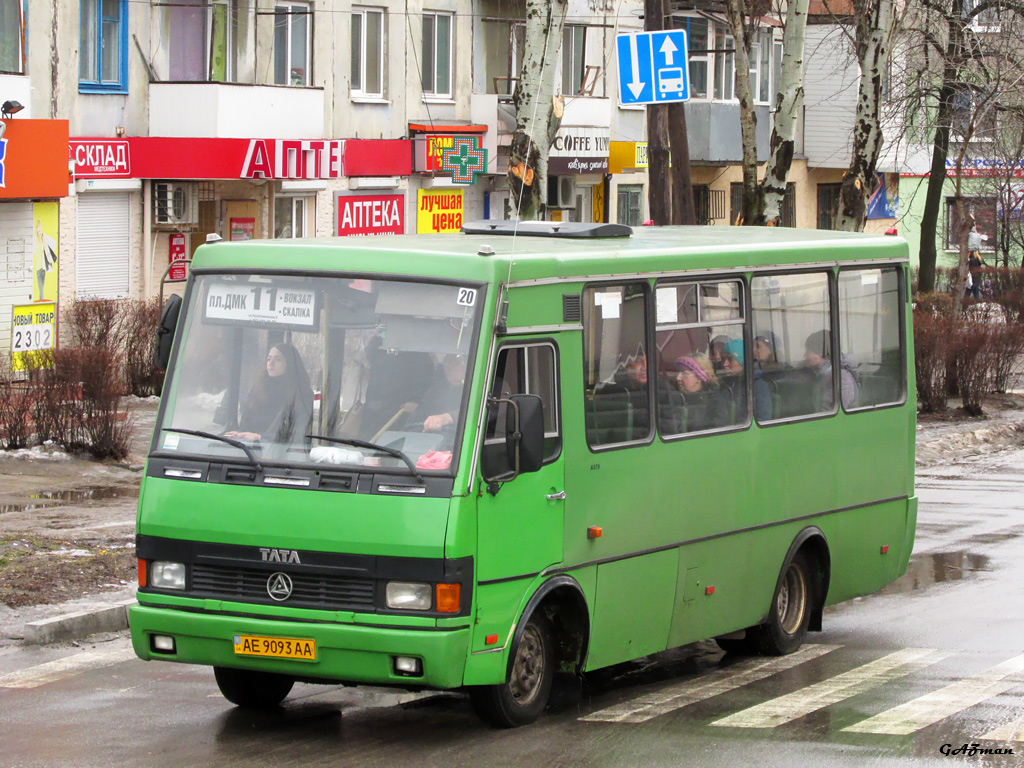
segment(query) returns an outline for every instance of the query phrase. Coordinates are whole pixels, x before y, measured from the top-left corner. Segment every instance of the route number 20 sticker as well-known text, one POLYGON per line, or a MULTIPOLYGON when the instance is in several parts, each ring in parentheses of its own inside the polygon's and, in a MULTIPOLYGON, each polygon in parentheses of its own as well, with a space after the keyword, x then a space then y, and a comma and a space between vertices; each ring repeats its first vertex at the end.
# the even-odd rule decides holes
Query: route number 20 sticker
POLYGON ((472 307, 475 303, 477 292, 475 289, 463 288, 458 288, 457 305, 461 306, 472 307))

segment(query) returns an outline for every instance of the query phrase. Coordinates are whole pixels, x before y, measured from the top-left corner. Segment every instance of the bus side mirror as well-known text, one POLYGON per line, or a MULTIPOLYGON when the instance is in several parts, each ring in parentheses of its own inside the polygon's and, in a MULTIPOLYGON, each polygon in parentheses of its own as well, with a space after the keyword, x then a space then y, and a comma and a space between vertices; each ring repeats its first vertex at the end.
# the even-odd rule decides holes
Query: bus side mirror
POLYGON ((507 408, 506 433, 506 448, 508 464, 514 475, 538 471, 543 464, 544 448, 544 425, 542 399, 537 395, 517 394, 509 397, 511 407, 507 408))
POLYGON ((172 294, 164 305, 159 325, 157 329, 157 340, 155 356, 155 365, 162 370, 166 370, 169 362, 174 336, 182 302, 181 297, 176 294, 172 294))

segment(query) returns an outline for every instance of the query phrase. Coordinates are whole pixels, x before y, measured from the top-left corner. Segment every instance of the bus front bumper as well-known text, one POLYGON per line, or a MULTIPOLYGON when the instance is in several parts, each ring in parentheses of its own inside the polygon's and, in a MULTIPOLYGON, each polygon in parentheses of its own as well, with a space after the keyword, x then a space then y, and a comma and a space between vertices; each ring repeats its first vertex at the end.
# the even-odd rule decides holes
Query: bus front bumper
POLYGON ((134 650, 141 659, 228 667, 278 673, 297 677, 349 683, 402 685, 447 689, 461 687, 470 638, 470 628, 431 629, 273 620, 237 616, 215 615, 144 605, 129 607, 129 621, 134 650), (316 660, 284 659, 236 654, 235 637, 243 635, 316 641, 316 660), (422 660, 422 676, 399 675, 395 668, 395 657, 412 657, 422 660), (174 653, 155 651, 152 638, 156 635, 174 638, 174 653))

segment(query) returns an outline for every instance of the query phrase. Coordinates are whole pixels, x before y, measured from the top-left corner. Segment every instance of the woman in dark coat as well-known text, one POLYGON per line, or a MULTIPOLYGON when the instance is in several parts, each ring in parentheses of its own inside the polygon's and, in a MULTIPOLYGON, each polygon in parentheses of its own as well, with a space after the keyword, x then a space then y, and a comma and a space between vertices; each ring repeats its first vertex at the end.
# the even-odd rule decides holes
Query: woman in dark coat
POLYGON ((295 347, 287 343, 280 343, 270 348, 267 356, 265 370, 257 379, 242 405, 238 431, 228 432, 224 436, 254 440, 264 440, 280 443, 291 443, 303 439, 311 423, 313 410, 313 394, 309 378, 301 359, 295 347))

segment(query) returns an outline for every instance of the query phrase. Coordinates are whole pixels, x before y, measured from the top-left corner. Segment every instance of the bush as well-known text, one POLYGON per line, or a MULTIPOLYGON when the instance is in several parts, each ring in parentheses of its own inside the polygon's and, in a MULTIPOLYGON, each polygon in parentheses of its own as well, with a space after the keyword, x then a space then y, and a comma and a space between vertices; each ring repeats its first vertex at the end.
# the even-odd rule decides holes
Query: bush
POLYGON ((97 299, 93 300, 77 300, 72 302, 67 312, 67 320, 71 338, 71 346, 86 348, 116 350, 122 345, 124 312, 122 307, 129 302, 111 299, 97 299))
POLYGON ((1018 321, 1011 321, 1005 324, 991 327, 990 332, 991 353, 993 358, 992 363, 992 387, 995 392, 1005 393, 1019 381, 1018 360, 1024 352, 1024 326, 1018 321))
POLYGON ((155 362, 156 330, 159 324, 162 308, 158 298, 147 301, 134 301, 125 303, 123 310, 122 331, 125 374, 128 391, 135 396, 144 397, 161 394, 164 372, 156 367, 155 362))
POLYGON ((995 357, 992 351, 994 326, 987 323, 960 318, 960 322, 956 323, 951 329, 951 356, 956 386, 961 398, 964 410, 971 416, 980 416, 986 395, 992 382, 995 357))
POLYGON ((31 424, 30 420, 31 408, 31 394, 26 384, 15 380, 10 357, 0 352, 0 447, 9 450, 27 447, 31 436, 31 424))
POLYGON ((117 371, 120 366, 117 356, 108 350, 98 348, 78 350, 82 391, 79 413, 82 432, 86 439, 86 448, 94 457, 100 459, 109 458, 119 460, 127 457, 131 433, 131 423, 126 411, 121 408, 122 390, 117 371))
POLYGON ((937 311, 931 306, 922 307, 920 300, 914 312, 915 371, 918 394, 922 411, 929 412, 945 410, 947 402, 947 375, 950 359, 951 335, 953 327, 952 314, 948 312, 937 311))
POLYGON ((41 443, 50 440, 71 452, 85 448, 85 438, 81 431, 77 405, 81 395, 80 371, 81 366, 79 349, 60 349, 37 352, 33 360, 32 391, 33 414, 36 425, 37 438, 41 443))

